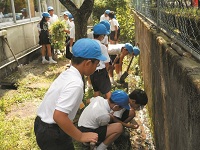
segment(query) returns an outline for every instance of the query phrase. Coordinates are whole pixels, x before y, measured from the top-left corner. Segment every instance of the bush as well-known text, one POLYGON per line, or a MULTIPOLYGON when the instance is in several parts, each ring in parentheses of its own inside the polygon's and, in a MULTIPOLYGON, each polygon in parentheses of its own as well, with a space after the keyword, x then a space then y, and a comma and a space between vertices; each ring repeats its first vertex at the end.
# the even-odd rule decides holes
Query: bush
POLYGON ((104 11, 108 9, 113 11, 116 13, 116 17, 119 22, 121 31, 120 39, 121 43, 130 42, 130 43, 134 43, 135 41, 135 34, 134 17, 133 12, 130 6, 130 0, 111 0, 113 1, 107 0, 102 0, 101 2, 99 1, 95 1, 94 5, 93 14, 93 20, 94 24, 98 23, 101 15, 105 12, 104 11))

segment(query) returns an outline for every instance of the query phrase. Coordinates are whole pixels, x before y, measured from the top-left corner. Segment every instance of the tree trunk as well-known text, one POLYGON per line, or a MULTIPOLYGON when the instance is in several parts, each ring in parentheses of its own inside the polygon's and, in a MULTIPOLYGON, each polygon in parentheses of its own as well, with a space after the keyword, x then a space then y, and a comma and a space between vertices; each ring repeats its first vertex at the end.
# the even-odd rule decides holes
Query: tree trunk
POLYGON ((90 16, 92 12, 94 4, 94 0, 84 0, 84 1, 80 8, 78 9, 74 3, 70 0, 59 0, 65 7, 74 17, 75 29, 75 39, 77 40, 81 38, 87 37, 87 23, 88 19, 90 16))

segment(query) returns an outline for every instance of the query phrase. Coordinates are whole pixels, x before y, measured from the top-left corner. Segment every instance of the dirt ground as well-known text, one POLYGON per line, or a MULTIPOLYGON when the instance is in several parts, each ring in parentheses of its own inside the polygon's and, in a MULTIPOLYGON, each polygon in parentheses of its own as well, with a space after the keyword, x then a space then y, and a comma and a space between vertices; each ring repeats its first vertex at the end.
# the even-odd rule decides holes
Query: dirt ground
MULTIPOLYGON (((153 142, 153 138, 150 130, 151 126, 147 108, 145 107, 144 109, 137 112, 136 113, 135 121, 137 121, 140 126, 138 129, 129 129, 130 135, 130 139, 132 147, 129 149, 136 150, 154 150, 155 148, 153 142)), ((54 65, 43 65, 40 61, 40 59, 34 61, 28 64, 23 66, 22 74, 20 75, 15 75, 10 77, 10 79, 14 81, 17 78, 24 78, 36 75, 43 76, 51 76, 60 74, 60 73, 66 69, 66 64, 70 63, 69 62, 68 60, 61 58, 57 58, 58 64, 54 65), (51 69, 48 68, 50 67, 51 69)), ((15 117, 24 118, 29 116, 35 116, 36 112, 37 109, 41 101, 41 99, 34 99, 31 101, 27 101, 12 106, 6 117, 7 118, 11 118, 15 117)), ((51 83, 50 82, 46 83, 41 80, 41 82, 31 82, 25 87, 31 89, 40 88, 42 87, 47 88, 49 87, 51 83)), ((134 75, 135 74, 131 74, 128 76, 129 86, 129 91, 137 87, 137 81, 139 77, 134 75), (133 81, 133 83, 130 82, 133 81)), ((1 89, 0 87, 0 97, 1 97, 5 94, 11 95, 18 91, 17 90, 7 89, 1 89)), ((7 80, 9 79, 5 79, 5 81, 7 80)))

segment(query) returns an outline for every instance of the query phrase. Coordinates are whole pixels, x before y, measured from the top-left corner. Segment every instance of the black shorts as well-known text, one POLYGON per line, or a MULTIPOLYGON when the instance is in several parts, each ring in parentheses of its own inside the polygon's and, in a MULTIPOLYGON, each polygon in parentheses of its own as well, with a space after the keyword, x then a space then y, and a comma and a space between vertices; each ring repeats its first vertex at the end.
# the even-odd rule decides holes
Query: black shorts
POLYGON ((50 41, 49 35, 47 31, 44 31, 42 30, 39 36, 39 44, 42 45, 51 44, 50 41))
MULTIPOLYGON (((114 61, 117 55, 109 55, 111 60, 110 63, 111 66, 114 61)), ((119 58, 115 64, 119 64, 119 60, 120 60, 119 58)))
POLYGON ((90 74, 91 84, 92 82, 93 89, 95 92, 99 91, 103 94, 104 94, 108 93, 111 89, 111 84, 108 73, 105 67, 104 69, 96 70, 91 76, 90 74))
MULTIPOLYGON (((73 55, 70 51, 70 42, 69 40, 66 46, 66 58, 70 59, 70 61, 73 55)), ((74 46, 74 43, 73 44, 74 46)))
MULTIPOLYGON (((110 40, 115 41, 114 36, 115 38, 115 31, 111 31, 110 36, 110 40)), ((117 35, 117 39, 119 39, 120 33, 120 28, 118 28, 117 35)))
POLYGON ((34 131, 36 136, 36 140, 38 145, 42 150, 46 149, 51 150, 65 150, 66 148, 69 150, 74 150, 74 147, 72 142, 72 138, 64 132, 63 131, 57 124, 48 124, 41 121, 40 117, 37 116, 34 123, 34 131))
POLYGON ((99 128, 95 129, 86 128, 81 126, 82 127, 78 127, 80 131, 85 132, 94 132, 98 134, 98 143, 100 143, 104 141, 106 137, 107 130, 107 126, 100 126, 99 128))

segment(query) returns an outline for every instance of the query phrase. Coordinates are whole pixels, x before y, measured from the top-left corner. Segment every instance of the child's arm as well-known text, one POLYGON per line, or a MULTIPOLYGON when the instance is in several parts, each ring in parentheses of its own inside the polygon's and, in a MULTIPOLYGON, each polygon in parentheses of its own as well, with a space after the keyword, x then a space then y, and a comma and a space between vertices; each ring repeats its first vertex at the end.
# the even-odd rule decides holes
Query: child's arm
POLYGON ((135 116, 135 110, 134 109, 130 109, 129 112, 128 118, 126 118, 123 122, 127 123, 131 121, 135 116))
POLYGON ((80 142, 92 142, 96 143, 98 140, 98 134, 91 132, 83 133, 75 127, 71 120, 68 118, 68 114, 65 113, 58 110, 55 110, 54 113, 53 118, 60 128, 67 134, 76 140, 80 142))
POLYGON ((121 123, 124 127, 135 129, 136 129, 140 126, 137 124, 138 125, 132 124, 130 124, 123 122, 115 117, 116 116, 110 115, 112 119, 113 122, 117 122, 121 123))

